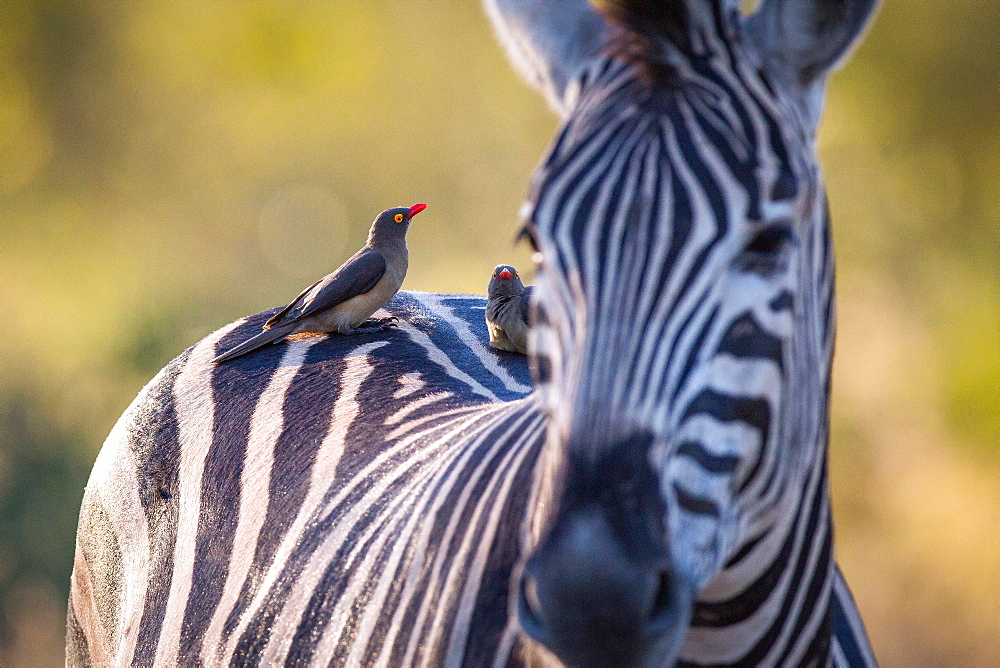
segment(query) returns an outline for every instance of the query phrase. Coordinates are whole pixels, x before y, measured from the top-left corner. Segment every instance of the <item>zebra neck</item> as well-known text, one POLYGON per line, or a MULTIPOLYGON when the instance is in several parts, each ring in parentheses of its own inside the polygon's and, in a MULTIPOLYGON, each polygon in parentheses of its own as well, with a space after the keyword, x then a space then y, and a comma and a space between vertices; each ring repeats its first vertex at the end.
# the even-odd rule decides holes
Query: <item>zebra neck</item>
POLYGON ((789 485, 771 514, 776 519, 758 534, 749 536, 742 547, 730 558, 723 571, 700 594, 696 603, 690 631, 681 655, 684 663, 708 664, 731 663, 734 656, 747 665, 825 665, 828 659, 832 633, 831 616, 832 596, 835 571, 832 553, 832 527, 825 451, 824 447, 800 485, 789 485), (734 626, 744 630, 733 634, 734 626))

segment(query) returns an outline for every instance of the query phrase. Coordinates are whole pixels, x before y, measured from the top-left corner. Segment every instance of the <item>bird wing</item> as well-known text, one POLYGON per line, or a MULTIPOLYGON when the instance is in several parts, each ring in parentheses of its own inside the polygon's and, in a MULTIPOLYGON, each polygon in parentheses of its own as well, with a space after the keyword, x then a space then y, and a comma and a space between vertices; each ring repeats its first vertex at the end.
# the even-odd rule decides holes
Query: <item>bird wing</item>
POLYGON ((530 301, 533 293, 533 286, 526 286, 521 296, 519 307, 520 311, 520 315, 524 322, 528 322, 529 320, 530 301))
POLYGON ((384 257, 378 249, 366 247, 358 252, 336 270, 302 292, 297 298, 269 320, 265 326, 270 326, 303 318, 325 309, 331 308, 352 298, 370 291, 384 276, 387 264, 384 257))
POLYGON ((294 300, 284 307, 265 322, 264 328, 267 329, 279 323, 285 315, 297 305, 308 293, 319 285, 326 277, 318 280, 303 290, 294 300))

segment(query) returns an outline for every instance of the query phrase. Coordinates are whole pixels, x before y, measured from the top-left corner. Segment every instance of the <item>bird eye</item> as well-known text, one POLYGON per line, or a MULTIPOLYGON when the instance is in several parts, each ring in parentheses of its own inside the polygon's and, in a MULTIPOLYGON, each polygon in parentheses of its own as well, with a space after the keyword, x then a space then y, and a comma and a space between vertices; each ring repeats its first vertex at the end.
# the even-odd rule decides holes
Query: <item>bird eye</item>
POLYGON ((403 222, 404 218, 403 214, 399 213, 397 213, 394 217, 395 222, 399 223, 403 222))

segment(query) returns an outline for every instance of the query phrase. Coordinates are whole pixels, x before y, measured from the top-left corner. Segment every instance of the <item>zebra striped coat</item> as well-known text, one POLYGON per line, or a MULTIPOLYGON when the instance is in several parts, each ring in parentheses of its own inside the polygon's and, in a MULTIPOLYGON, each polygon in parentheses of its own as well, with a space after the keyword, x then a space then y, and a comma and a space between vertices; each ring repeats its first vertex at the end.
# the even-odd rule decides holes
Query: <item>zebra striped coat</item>
POLYGON ((84 500, 70 614, 70 664, 149 665, 293 662, 410 665, 420 662, 483 665, 512 652, 515 629, 507 613, 507 583, 519 554, 520 537, 543 421, 527 395, 531 386, 524 357, 490 350, 483 316, 484 298, 401 292, 388 307, 403 322, 397 330, 375 335, 304 337, 219 366, 209 363, 216 353, 258 331, 270 310, 220 330, 179 356, 143 390, 112 432, 97 462, 84 500))
POLYGON ((113 430, 95 466, 81 512, 68 625, 68 661, 73 664, 515 665, 534 662, 576 665, 873 665, 856 609, 834 563, 826 468, 827 406, 833 335, 832 259, 825 202, 812 142, 826 74, 857 36, 875 5, 864 0, 768 0, 746 23, 727 1, 618 2, 605 18, 583 0, 488 0, 487 5, 514 58, 567 120, 535 176, 524 218, 539 257, 531 343, 532 383, 525 360, 488 349, 481 298, 404 292, 387 306, 404 324, 394 333, 296 340, 219 367, 209 363, 216 353, 258 330, 268 312, 224 328, 181 355, 147 386, 113 430))
MULTIPOLYGON (((404 322, 397 331, 354 337, 304 337, 221 366, 209 364, 216 353, 256 332, 273 311, 261 313, 223 328, 181 354, 143 389, 109 436, 95 466, 83 503, 69 612, 67 661, 71 665, 269 664, 283 662, 324 665, 517 665, 527 658, 507 597, 525 538, 523 534, 544 431, 543 419, 530 396, 530 379, 525 357, 491 350, 483 318, 485 299, 473 296, 403 292, 386 307, 404 322)), ((851 596, 838 577, 833 609, 838 665, 863 665, 868 650, 851 596)))

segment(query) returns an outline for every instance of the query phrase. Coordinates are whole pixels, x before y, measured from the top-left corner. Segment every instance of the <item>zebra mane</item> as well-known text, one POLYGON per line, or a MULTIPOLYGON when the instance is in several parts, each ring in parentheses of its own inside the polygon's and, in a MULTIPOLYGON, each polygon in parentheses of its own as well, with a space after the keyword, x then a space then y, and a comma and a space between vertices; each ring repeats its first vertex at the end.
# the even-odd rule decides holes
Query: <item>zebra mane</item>
MULTIPOLYGON (((606 17, 626 30, 628 42, 648 49, 657 37, 665 38, 684 52, 690 51, 690 41, 689 37, 690 17, 687 4, 680 0, 594 0, 595 7, 606 17)), ((643 53, 647 57, 653 56, 651 52, 647 51, 643 53)))
POLYGON ((646 81, 659 86, 668 86, 678 79, 677 72, 680 58, 700 55, 709 41, 714 41, 712 35, 726 36, 730 33, 729 18, 725 10, 730 0, 593 0, 595 6, 602 15, 620 28, 609 41, 608 56, 636 65, 646 81))

